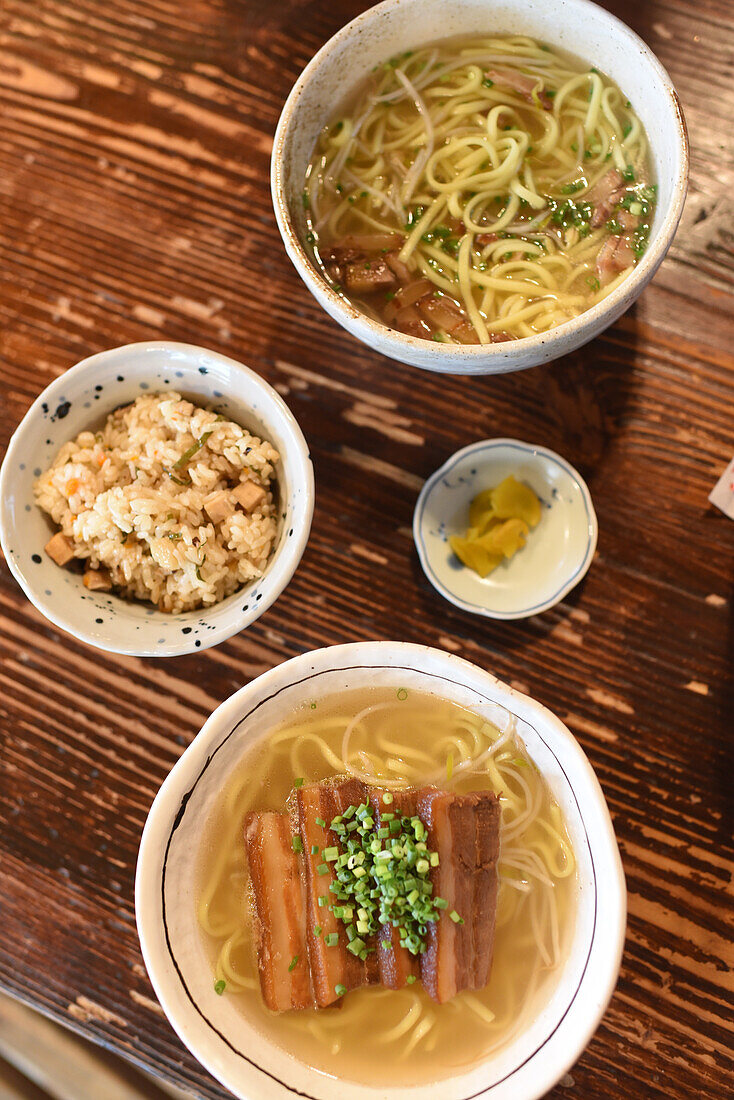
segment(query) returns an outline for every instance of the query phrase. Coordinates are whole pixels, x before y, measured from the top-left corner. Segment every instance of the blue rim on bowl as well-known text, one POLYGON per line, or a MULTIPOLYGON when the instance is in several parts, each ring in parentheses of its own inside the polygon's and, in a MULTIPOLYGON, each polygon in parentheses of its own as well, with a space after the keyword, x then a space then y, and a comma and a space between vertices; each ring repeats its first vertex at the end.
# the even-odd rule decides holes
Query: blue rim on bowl
POLYGON ((425 575, 440 594, 462 610, 501 620, 525 618, 543 612, 558 603, 582 579, 591 564, 597 544, 598 524, 588 487, 576 469, 554 451, 513 439, 500 438, 476 442, 456 452, 426 481, 416 503, 413 521, 413 536, 425 575), (451 550, 448 538, 466 528, 469 501, 482 489, 493 487, 510 474, 528 482, 541 500, 544 512, 538 527, 529 534, 526 547, 483 579, 460 563, 451 550))

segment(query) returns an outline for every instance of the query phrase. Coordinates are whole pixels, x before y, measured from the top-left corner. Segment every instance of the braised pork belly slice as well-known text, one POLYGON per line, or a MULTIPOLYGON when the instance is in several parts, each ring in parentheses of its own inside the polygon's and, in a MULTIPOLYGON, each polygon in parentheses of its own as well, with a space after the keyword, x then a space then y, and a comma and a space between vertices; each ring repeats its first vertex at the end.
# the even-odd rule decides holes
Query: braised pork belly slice
POLYGON ((262 996, 268 1008, 276 1012, 313 1007, 314 1003, 306 938, 306 910, 303 880, 298 856, 293 846, 293 828, 288 815, 271 812, 249 813, 245 820, 244 837, 253 888, 256 919, 257 955, 262 996))
MULTIPOLYGON (((386 987, 392 989, 402 989, 408 982, 408 978, 418 979, 420 971, 418 958, 400 944, 399 928, 391 925, 385 925, 378 934, 377 957, 379 968, 379 980, 386 987)), ((416 802, 417 790, 412 788, 392 792, 392 801, 386 805, 383 800, 385 790, 372 788, 369 793, 370 800, 378 826, 382 827, 403 816, 411 817, 417 813, 416 802)))
POLYGON ((351 805, 356 806, 367 802, 367 788, 356 779, 340 779, 302 786, 296 793, 299 829, 304 851, 304 866, 306 882, 307 934, 308 949, 315 1000, 318 1007, 326 1007, 334 1003, 343 993, 378 980, 379 969, 374 951, 363 961, 347 950, 348 940, 343 922, 335 917, 330 908, 337 900, 329 885, 334 881, 333 864, 325 861, 324 849, 339 846, 339 837, 328 827, 334 817, 342 814, 351 805), (317 935, 314 930, 317 926, 322 931, 317 935))
POLYGON ((429 924, 427 932, 427 947, 420 961, 421 979, 429 995, 439 1003, 444 1003, 463 991, 483 988, 488 980, 492 958, 498 885, 497 871, 500 807, 498 798, 490 791, 460 795, 429 789, 418 792, 416 802, 417 812, 427 828, 429 849, 439 855, 439 864, 431 870, 433 896, 445 899, 448 904, 439 921, 429 924))

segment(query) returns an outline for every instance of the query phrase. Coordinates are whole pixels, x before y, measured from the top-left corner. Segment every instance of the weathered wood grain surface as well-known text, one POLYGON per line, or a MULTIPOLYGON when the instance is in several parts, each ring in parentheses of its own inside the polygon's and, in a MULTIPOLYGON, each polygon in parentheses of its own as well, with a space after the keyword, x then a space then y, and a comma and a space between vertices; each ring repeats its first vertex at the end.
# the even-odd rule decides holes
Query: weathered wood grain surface
POLYGON ((250 363, 282 392, 303 428, 314 454, 318 498, 312 537, 298 574, 276 606, 244 634, 201 656, 164 661, 107 657, 55 632, 26 601, 3 563, 0 569, 0 986, 203 1098, 224 1093, 184 1050, 161 1014, 141 963, 134 923, 132 878, 140 833, 151 800, 169 769, 215 705, 255 675, 293 654, 328 643, 385 636, 428 642, 456 651, 528 691, 566 720, 599 774, 614 816, 629 884, 629 931, 620 983, 598 1034, 552 1098, 655 1097, 670 1099, 727 1096, 731 1057, 732 686, 731 678, 734 523, 708 506, 706 496, 734 449, 732 146, 734 30, 730 0, 612 0, 607 4, 649 42, 674 77, 686 111, 692 143, 691 189, 684 220, 669 258, 636 307, 593 344, 556 365, 497 379, 440 378, 397 366, 353 342, 307 297, 279 242, 268 191, 269 151, 279 110, 298 71, 323 41, 364 6, 356 0, 114 0, 1 0, 0 15, 0 441, 2 447, 36 394, 69 365, 92 352, 129 341, 166 337, 208 345, 250 363), (491 435, 517 436, 556 448, 586 473, 600 519, 599 553, 585 582, 561 605, 536 620, 489 623, 452 609, 429 587, 418 566, 410 534, 412 508, 422 480, 458 446, 491 435))

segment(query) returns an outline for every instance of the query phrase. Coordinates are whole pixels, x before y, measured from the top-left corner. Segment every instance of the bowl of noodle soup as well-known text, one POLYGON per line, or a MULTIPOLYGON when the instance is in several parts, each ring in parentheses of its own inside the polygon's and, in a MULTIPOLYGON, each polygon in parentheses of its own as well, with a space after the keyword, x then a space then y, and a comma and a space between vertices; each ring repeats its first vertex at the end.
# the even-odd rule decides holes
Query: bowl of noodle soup
POLYGON ((326 311, 355 337, 391 358, 435 371, 482 374, 522 369, 558 358, 592 339, 631 306, 653 276, 673 240, 685 198, 688 167, 687 135, 679 101, 667 74, 648 47, 626 25, 588 0, 565 0, 562 11, 541 2, 466 0, 448 7, 439 0, 385 0, 340 30, 309 63, 288 97, 275 135, 271 179, 275 212, 286 250, 306 285, 326 311))
POLYGON ((336 646, 300 655, 257 678, 218 707, 165 781, 152 806, 141 841, 136 880, 136 915, 147 972, 170 1023, 193 1054, 237 1097, 396 1098, 526 1100, 544 1095, 577 1059, 598 1025, 616 983, 625 933, 626 891, 618 850, 604 796, 586 757, 567 728, 544 707, 457 656, 421 645, 383 641, 336 646), (376 985, 351 990, 336 1011, 268 1012, 260 997, 243 833, 250 812, 278 810, 294 785, 335 780, 338 775, 381 786, 391 800, 407 787, 427 783, 458 796, 493 790, 500 798, 498 885, 493 961, 487 986, 436 1005, 419 983, 392 990, 376 985))

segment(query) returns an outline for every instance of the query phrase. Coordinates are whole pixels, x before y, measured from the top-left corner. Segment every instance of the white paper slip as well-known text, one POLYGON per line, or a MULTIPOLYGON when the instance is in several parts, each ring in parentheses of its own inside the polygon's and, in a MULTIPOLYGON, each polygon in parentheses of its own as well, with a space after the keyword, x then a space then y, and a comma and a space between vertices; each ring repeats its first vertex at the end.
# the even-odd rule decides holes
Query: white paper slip
POLYGON ((734 459, 733 457, 708 497, 710 502, 731 518, 734 519, 734 459))

